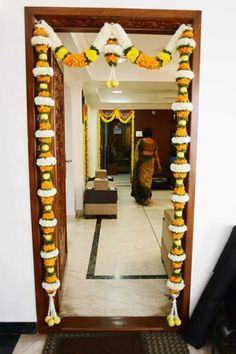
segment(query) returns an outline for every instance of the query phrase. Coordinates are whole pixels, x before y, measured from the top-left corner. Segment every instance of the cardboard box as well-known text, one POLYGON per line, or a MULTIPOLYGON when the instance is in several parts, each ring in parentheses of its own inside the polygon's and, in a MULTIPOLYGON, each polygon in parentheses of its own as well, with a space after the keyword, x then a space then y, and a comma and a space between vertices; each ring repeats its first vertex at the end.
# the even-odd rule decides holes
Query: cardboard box
POLYGON ((94 181, 94 189, 97 190, 108 190, 109 186, 109 183, 107 177, 106 179, 104 178, 95 178, 94 181))
POLYGON ((168 227, 171 223, 174 217, 174 209, 167 209, 165 210, 164 211, 164 215, 162 225, 162 231, 161 250, 161 255, 167 274, 170 275, 171 273, 171 262, 168 257, 168 253, 169 253, 172 247, 172 242, 173 244, 171 232, 169 231, 168 227))
POLYGON ((96 170, 95 173, 95 178, 107 178, 107 171, 104 169, 99 169, 101 170, 96 170))

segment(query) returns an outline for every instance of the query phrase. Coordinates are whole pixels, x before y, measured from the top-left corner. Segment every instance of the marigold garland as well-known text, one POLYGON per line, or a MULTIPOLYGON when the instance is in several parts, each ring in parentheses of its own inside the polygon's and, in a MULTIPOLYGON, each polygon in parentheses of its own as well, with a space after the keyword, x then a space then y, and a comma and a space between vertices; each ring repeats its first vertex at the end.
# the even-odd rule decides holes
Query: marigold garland
MULTIPOLYGON (((185 190, 184 180, 191 168, 185 157, 190 139, 187 133, 188 118, 193 108, 192 104, 189 100, 188 89, 194 75, 190 68, 190 63, 189 59, 195 47, 195 43, 191 26, 181 25, 172 37, 167 45, 157 56, 151 57, 140 51, 135 47, 121 26, 116 23, 111 24, 105 23, 90 48, 81 53, 74 54, 69 52, 63 45, 53 29, 44 21, 36 22, 32 43, 38 56, 33 73, 38 83, 38 95, 35 99, 35 104, 39 113, 39 127, 36 134, 40 147, 39 157, 36 162, 41 172, 41 188, 37 191, 42 203, 42 217, 39 221, 41 227, 44 240, 43 248, 41 252, 45 268, 45 278, 42 284, 49 297, 49 308, 48 315, 45 319, 49 326, 59 323, 60 319, 56 312, 53 299, 60 284, 55 271, 55 264, 58 253, 54 239, 54 233, 57 222, 52 209, 54 197, 56 190, 53 186, 52 174, 56 161, 50 151, 50 145, 54 136, 49 119, 49 114, 55 102, 51 99, 48 86, 54 70, 49 66, 47 54, 50 45, 56 54, 57 59, 67 66, 82 68, 95 61, 104 48, 105 59, 112 68, 110 78, 107 82, 107 87, 117 87, 119 83, 115 75, 114 67, 118 64, 119 59, 123 54, 130 62, 146 69, 159 69, 163 66, 168 64, 177 48, 180 55, 179 67, 176 73, 176 83, 178 87, 176 102, 172 104, 172 109, 175 113, 177 120, 177 129, 172 141, 176 148, 176 160, 171 165, 171 169, 175 178, 176 184, 171 198, 174 208, 174 219, 169 227, 173 240, 172 248, 168 256, 171 262, 173 271, 167 282, 172 296, 172 307, 167 319, 170 326, 179 326, 181 321, 178 315, 177 304, 177 298, 184 287, 184 282, 181 272, 183 262, 186 257, 182 245, 182 239, 187 229, 183 217, 183 211, 189 197, 185 190)), ((109 117, 99 112, 98 129, 98 152, 100 149, 100 118, 107 123, 113 119, 114 112, 109 117)), ((122 123, 127 123, 129 118, 118 117, 122 123)), ((132 132, 134 129, 134 119, 132 119, 132 132)), ((100 166, 100 157, 98 153, 98 166, 100 166)), ((132 133, 132 145, 134 139, 132 133)))

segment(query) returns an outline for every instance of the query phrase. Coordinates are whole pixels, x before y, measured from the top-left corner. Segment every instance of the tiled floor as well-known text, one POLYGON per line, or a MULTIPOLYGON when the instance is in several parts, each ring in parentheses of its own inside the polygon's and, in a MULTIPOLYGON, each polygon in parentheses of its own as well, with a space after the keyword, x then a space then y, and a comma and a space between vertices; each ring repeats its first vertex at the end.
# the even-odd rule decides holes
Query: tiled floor
POLYGON ((163 210, 171 207, 170 198, 170 191, 153 191, 153 201, 146 207, 138 205, 130 195, 130 189, 129 180, 124 178, 117 181, 118 191, 118 219, 102 219, 97 244, 97 249, 92 251, 95 255, 93 274, 91 276, 91 267, 88 273, 90 255, 96 227, 96 219, 81 219, 68 223, 68 261, 63 288, 61 316, 165 316, 170 308, 170 303, 167 296, 168 291, 166 287, 166 273, 160 257, 160 246, 163 210))
MULTIPOLYGON (((166 315, 170 304, 165 295, 167 291, 164 279, 148 278, 166 273, 160 259, 160 246, 163 209, 171 207, 169 191, 154 191, 152 203, 147 208, 136 204, 130 196, 129 176, 119 175, 115 178, 118 185, 118 191, 119 199, 117 220, 103 219, 101 225, 95 267, 90 267, 93 273, 91 279, 85 279, 89 269, 89 263, 96 225, 96 219, 81 219, 68 223, 68 237, 69 255, 64 284, 61 315, 100 316, 119 315, 134 316, 145 316, 166 315), (140 279, 122 279, 122 276, 135 277, 140 275, 140 279)), ((13 354, 41 354, 46 340, 46 335, 21 335, 13 354)), ((210 346, 205 347, 199 351, 189 346, 190 354, 211 354, 210 346)))

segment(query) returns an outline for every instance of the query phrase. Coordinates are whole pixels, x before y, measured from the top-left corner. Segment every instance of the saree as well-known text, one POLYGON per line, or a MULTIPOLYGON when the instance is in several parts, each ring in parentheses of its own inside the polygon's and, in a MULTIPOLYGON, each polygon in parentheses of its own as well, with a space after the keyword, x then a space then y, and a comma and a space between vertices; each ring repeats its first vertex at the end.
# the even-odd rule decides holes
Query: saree
POLYGON ((149 198, 151 198, 152 194, 151 188, 152 184, 152 178, 154 171, 154 156, 145 156, 141 153, 143 153, 144 144, 143 139, 138 141, 136 146, 134 160, 134 164, 132 180, 132 187, 131 196, 134 197, 137 203, 142 204, 149 198))

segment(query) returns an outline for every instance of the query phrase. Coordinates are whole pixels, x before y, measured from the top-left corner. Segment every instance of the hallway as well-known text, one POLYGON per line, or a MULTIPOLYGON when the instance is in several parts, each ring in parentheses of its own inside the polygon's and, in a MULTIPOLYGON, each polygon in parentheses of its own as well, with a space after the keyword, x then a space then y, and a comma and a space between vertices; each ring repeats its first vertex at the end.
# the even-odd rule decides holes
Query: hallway
POLYGON ((171 208, 170 197, 170 191, 153 191, 153 201, 148 206, 144 207, 136 204, 134 199, 130 197, 130 182, 121 175, 120 179, 115 178, 118 190, 118 219, 81 219, 68 222, 68 261, 64 280, 61 311, 61 316, 165 316, 170 305, 167 295, 166 280, 167 276, 160 257, 160 249, 162 226, 162 218, 164 209, 171 208))

